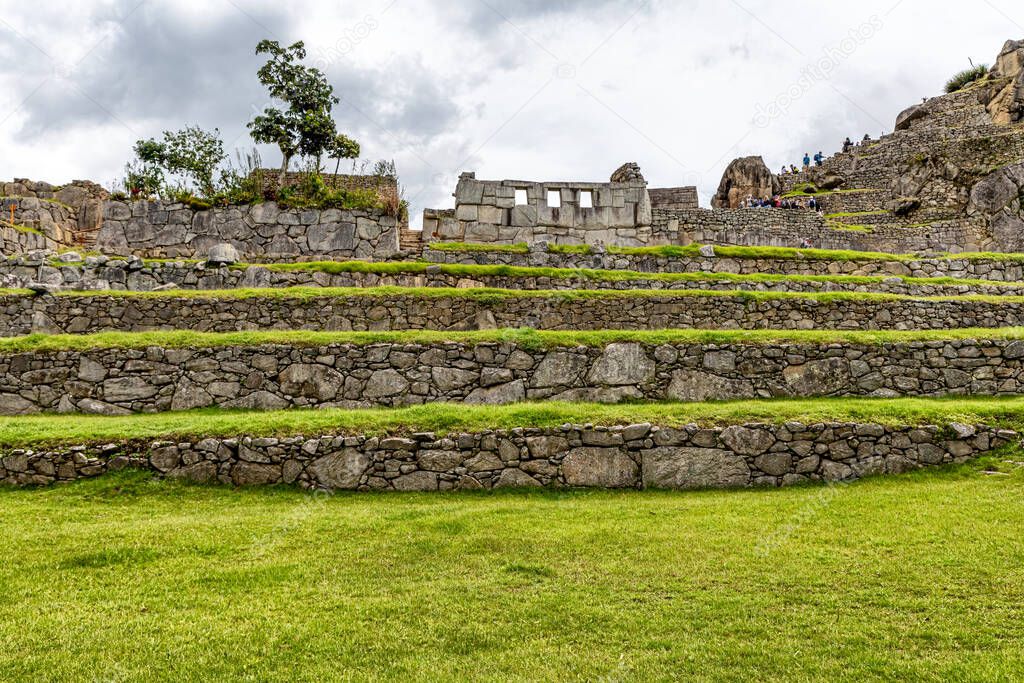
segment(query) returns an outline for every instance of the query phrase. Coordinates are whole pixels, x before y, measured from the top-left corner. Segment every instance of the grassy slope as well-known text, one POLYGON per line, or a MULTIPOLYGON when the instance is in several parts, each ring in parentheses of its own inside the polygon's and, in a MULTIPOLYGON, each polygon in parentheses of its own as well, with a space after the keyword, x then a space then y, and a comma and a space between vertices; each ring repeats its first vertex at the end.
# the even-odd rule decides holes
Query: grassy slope
MULTIPOLYGON (((761 301, 783 299, 807 299, 822 302, 849 301, 899 301, 912 300, 935 301, 972 301, 1005 304, 1024 303, 1024 296, 1016 295, 1008 296, 975 294, 952 296, 925 296, 903 295, 869 292, 782 292, 770 291, 682 289, 660 290, 633 289, 623 290, 580 289, 572 290, 529 290, 486 288, 397 287, 383 286, 379 287, 317 287, 243 288, 215 290, 111 291, 60 291, 54 296, 74 298, 102 298, 215 299, 313 299, 357 297, 383 298, 404 297, 427 298, 455 298, 489 302, 520 298, 555 299, 567 300, 649 298, 660 299, 683 299, 695 297, 731 297, 752 301, 761 301)), ((28 290, 0 288, 0 296, 25 296, 31 294, 28 290)))
POLYGON ((303 347, 337 344, 367 345, 371 344, 514 343, 523 348, 536 349, 585 346, 601 347, 618 342, 637 342, 649 345, 698 343, 709 344, 766 344, 780 342, 803 344, 888 344, 958 340, 1024 340, 1024 327, 908 331, 890 330, 866 331, 805 330, 718 330, 684 329, 652 330, 539 331, 527 328, 455 332, 424 330, 368 332, 280 331, 213 332, 175 331, 132 332, 105 332, 88 334, 32 335, 0 339, 0 354, 119 348, 141 349, 153 346, 168 348, 209 348, 235 346, 280 345, 303 347))
POLYGON ((965 423, 1001 425, 1024 432, 1024 397, 1001 398, 903 399, 849 399, 770 400, 715 403, 657 403, 613 405, 551 402, 490 406, 438 403, 398 409, 336 409, 253 412, 210 409, 110 417, 93 415, 40 415, 0 417, 0 446, 16 447, 186 437, 342 434, 409 433, 423 431, 446 433, 522 427, 560 426, 565 423, 615 425, 649 422, 663 426, 676 426, 694 422, 702 424, 732 424, 756 421, 775 423, 793 420, 809 423, 832 421, 858 421, 902 425, 965 423))
MULTIPOLYGON (((469 278, 494 277, 506 277, 517 278, 536 277, 597 282, 648 281, 671 283, 699 282, 775 283, 798 282, 841 283, 856 285, 874 285, 895 279, 911 285, 978 285, 1001 287, 1019 286, 1020 283, 953 277, 923 278, 899 276, 809 275, 791 275, 767 273, 742 274, 698 272, 674 273, 648 273, 640 271, 491 265, 455 264, 434 265, 421 262, 390 262, 334 261, 330 262, 307 262, 280 264, 267 264, 260 267, 279 272, 321 272, 331 274, 362 273, 379 275, 424 274, 429 268, 446 275, 469 278)), ((250 268, 252 264, 233 266, 236 270, 250 268)))
MULTIPOLYGON (((715 245, 715 252, 718 257, 745 259, 802 259, 848 261, 922 261, 922 256, 915 254, 897 254, 848 250, 802 249, 783 247, 744 247, 715 245)), ((632 255, 648 255, 669 258, 700 258, 699 243, 685 246, 620 247, 607 247, 609 253, 632 255)), ((957 254, 948 253, 935 255, 939 259, 982 261, 989 260, 1024 261, 1024 254, 995 252, 969 252, 957 254)), ((483 244, 457 243, 430 243, 428 248, 440 251, 509 251, 509 249, 483 244)), ((550 245, 549 252, 557 253, 589 254, 594 252, 591 247, 583 245, 550 245)))
POLYGON ((688 493, 566 492, 307 496, 299 492, 192 487, 132 473, 42 490, 0 490, 0 643, 0 678, 7 680, 851 680, 1015 680, 1024 674, 1024 476, 994 477, 965 469, 872 480, 840 487, 688 493))

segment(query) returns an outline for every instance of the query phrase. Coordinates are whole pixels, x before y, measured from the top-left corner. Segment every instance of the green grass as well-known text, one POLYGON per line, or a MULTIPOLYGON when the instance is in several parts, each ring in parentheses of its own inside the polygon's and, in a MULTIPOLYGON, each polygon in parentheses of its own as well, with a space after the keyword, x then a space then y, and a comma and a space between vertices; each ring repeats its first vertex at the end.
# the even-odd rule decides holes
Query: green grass
POLYGON ((141 332, 103 332, 87 334, 35 334, 19 337, 0 338, 0 354, 8 354, 98 349, 193 348, 213 348, 264 345, 304 347, 338 344, 366 345, 375 344, 441 344, 449 342, 469 344, 512 343, 526 349, 543 349, 586 346, 601 347, 618 342, 636 342, 652 346, 664 344, 768 344, 783 342, 798 344, 847 344, 860 345, 903 344, 917 342, 963 340, 991 341, 1024 339, 1024 327, 970 328, 943 330, 714 330, 692 329, 642 330, 543 331, 526 328, 470 331, 443 331, 421 330, 365 332, 291 331, 199 332, 186 330, 141 332))
MULTIPOLYGON (((829 282, 859 285, 873 285, 898 276, 808 275, 796 275, 765 273, 739 274, 714 272, 654 273, 626 270, 462 264, 433 264, 415 262, 325 261, 270 264, 263 265, 249 264, 234 265, 231 269, 242 270, 252 267, 260 267, 277 272, 304 273, 320 272, 335 275, 356 273, 389 276, 406 274, 423 275, 431 268, 444 275, 473 279, 490 277, 571 279, 598 282, 653 281, 671 283, 698 282, 774 283, 797 282, 829 282)), ((920 278, 897 277, 908 284, 923 285, 944 285, 948 284, 1005 287, 1020 286, 1019 283, 951 277, 920 278)))
POLYGON ((794 420, 810 423, 829 421, 861 421, 888 424, 946 424, 953 422, 998 424, 1017 429, 1024 429, 1024 397, 1002 398, 898 399, 820 399, 687 403, 597 404, 550 402, 489 406, 439 403, 403 408, 295 410, 257 412, 210 409, 112 417, 93 415, 35 415, 0 418, 0 446, 16 447, 216 436, 258 436, 330 433, 359 434, 407 433, 425 431, 445 433, 521 427, 558 426, 567 423, 590 423, 613 425, 650 422, 664 426, 676 426, 694 422, 704 424, 730 424, 758 421, 777 423, 794 420))
POLYGON ((872 211, 846 212, 840 212, 825 214, 824 218, 829 219, 852 217, 871 216, 886 215, 892 212, 885 210, 874 210, 872 211))
POLYGON ((949 79, 945 85, 945 93, 953 93, 963 89, 967 86, 988 76, 989 66, 985 64, 979 64, 968 69, 962 70, 949 79))
POLYGON ((283 681, 358 680, 760 680, 766 681, 957 680, 1019 680, 1024 672, 1024 476, 988 476, 974 466, 834 486, 723 492, 635 492, 555 491, 446 494, 310 495, 295 491, 191 486, 130 472, 43 490, 0 490, 0 678, 7 680, 234 680, 283 681))
POLYGON ((524 254, 529 252, 528 244, 520 243, 509 245, 497 245, 478 243, 452 242, 429 242, 427 246, 431 249, 437 251, 460 251, 471 252, 480 251, 495 252, 520 253, 524 254))
MULTIPOLYGON (((1013 304, 1024 303, 1024 296, 970 294, 953 296, 922 296, 867 292, 794 292, 731 290, 672 289, 666 290, 633 289, 619 290, 582 289, 566 290, 527 290, 486 288, 396 287, 289 287, 285 288, 241 288, 222 290, 186 290, 140 291, 108 290, 103 292, 70 290, 58 291, 54 296, 86 299, 115 298, 197 299, 260 299, 299 300, 338 298, 383 298, 408 297, 428 299, 448 298, 463 299, 492 304, 511 299, 555 299, 571 301, 649 298, 668 300, 701 297, 734 298, 746 301, 765 301, 783 299, 804 299, 826 303, 846 301, 938 301, 1013 304)), ((0 296, 26 296, 32 294, 28 290, 0 289, 0 296)))
MULTIPOLYGON (((789 260, 798 259, 836 261, 895 261, 906 262, 923 260, 920 255, 848 250, 802 249, 783 247, 757 247, 719 246, 715 245, 716 256, 723 258, 769 260, 789 260)), ((671 245, 644 247, 607 247, 607 252, 613 254, 651 256, 666 258, 700 258, 700 243, 685 246, 671 245)), ((929 257, 944 260, 990 261, 1009 261, 1024 262, 1024 254, 996 252, 965 252, 961 253, 939 253, 929 257)), ((442 251, 501 251, 505 249, 485 244, 466 245, 451 243, 442 251)), ((592 246, 573 246, 570 248, 558 248, 563 253, 593 254, 592 246)))
POLYGON ((14 223, 7 221, 0 221, 0 227, 4 227, 11 228, 19 232, 44 236, 44 232, 35 227, 14 223))

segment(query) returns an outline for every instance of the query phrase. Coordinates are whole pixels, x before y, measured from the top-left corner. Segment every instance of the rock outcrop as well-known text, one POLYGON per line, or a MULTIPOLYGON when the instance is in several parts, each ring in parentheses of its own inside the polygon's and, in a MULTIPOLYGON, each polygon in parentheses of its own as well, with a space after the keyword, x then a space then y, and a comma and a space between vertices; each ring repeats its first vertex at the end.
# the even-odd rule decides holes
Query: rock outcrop
POLYGON ((985 104, 995 124, 1006 125, 1019 122, 1024 119, 1024 40, 1016 41, 1011 40, 1006 42, 989 75, 990 79, 996 80, 994 87, 990 88, 983 97, 989 98, 985 104))
POLYGON ((738 208, 747 196, 758 198, 769 197, 781 191, 781 182, 768 168, 761 156, 751 156, 736 159, 730 163, 724 173, 717 192, 712 199, 712 207, 721 209, 730 208, 738 208))

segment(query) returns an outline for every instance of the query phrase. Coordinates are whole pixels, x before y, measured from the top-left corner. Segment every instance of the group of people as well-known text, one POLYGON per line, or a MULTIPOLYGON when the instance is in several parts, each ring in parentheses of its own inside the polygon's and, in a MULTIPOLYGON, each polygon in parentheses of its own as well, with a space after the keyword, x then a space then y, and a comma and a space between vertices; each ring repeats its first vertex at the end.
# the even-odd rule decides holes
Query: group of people
MULTIPOLYGON (((812 156, 806 151, 802 161, 803 171, 810 170, 813 161, 814 166, 818 167, 822 166, 826 157, 820 149, 817 153, 812 156)), ((800 172, 796 165, 790 164, 789 166, 783 165, 781 168, 781 175, 791 174, 795 174, 800 172)), ((846 153, 852 150, 856 146, 848 136, 844 141, 842 147, 842 152, 846 153)), ((871 141, 871 136, 866 133, 860 144, 863 145, 871 141)))
POLYGON ((756 198, 749 194, 741 204, 740 208, 769 208, 818 210, 818 204, 815 197, 801 198, 785 198, 779 195, 776 195, 770 198, 756 198))

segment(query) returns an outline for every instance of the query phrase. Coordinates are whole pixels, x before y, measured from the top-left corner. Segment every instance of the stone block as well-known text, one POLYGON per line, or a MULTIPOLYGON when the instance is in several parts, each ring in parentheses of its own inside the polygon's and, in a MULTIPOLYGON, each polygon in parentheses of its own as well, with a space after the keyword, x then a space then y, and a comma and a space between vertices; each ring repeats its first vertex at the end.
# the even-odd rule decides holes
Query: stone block
POLYGON ((639 468, 636 462, 619 448, 584 447, 574 449, 567 454, 562 464, 562 475, 569 486, 585 486, 607 488, 630 488, 639 485, 639 468))

